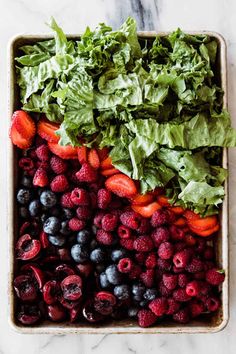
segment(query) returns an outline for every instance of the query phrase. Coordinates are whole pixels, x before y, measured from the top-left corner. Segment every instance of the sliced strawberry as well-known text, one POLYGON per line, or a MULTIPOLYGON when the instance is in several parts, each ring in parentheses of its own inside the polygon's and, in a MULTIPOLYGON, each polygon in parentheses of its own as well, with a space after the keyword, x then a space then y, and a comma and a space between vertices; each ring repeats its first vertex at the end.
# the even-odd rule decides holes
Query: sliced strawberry
POLYGON ((120 171, 118 169, 114 168, 110 168, 108 169, 102 170, 101 173, 103 176, 108 177, 114 175, 118 173, 120 173, 120 171))
POLYGON ((149 204, 153 201, 154 197, 152 193, 147 193, 143 195, 142 194, 138 194, 134 196, 131 200, 132 205, 141 205, 141 206, 149 204))
POLYGON ((203 218, 195 219, 188 220, 188 224, 189 226, 199 230, 204 231, 213 228, 217 223, 217 217, 214 215, 206 217, 203 218))
POLYGON ((191 220, 195 220, 200 219, 200 215, 188 209, 187 209, 184 211, 184 215, 185 217, 188 221, 189 223, 191 220))
POLYGON ((153 202, 149 204, 144 206, 138 205, 132 205, 131 207, 133 210, 134 211, 138 213, 142 216, 146 218, 150 218, 153 214, 153 213, 159 209, 163 208, 162 207, 158 202, 153 202))
POLYGON ((69 146, 62 146, 56 143, 48 142, 48 146, 51 152, 60 157, 63 159, 76 159, 78 158, 77 153, 77 149, 78 148, 67 145, 69 146))
POLYGON ((182 215, 184 213, 184 209, 182 207, 178 206, 172 206, 174 207, 170 207, 169 210, 173 211, 174 213, 178 215, 182 215))
POLYGON ((115 194, 121 197, 125 197, 129 198, 137 193, 137 189, 135 184, 133 180, 125 174, 120 173, 112 176, 107 179, 105 183, 107 189, 114 193, 115 194))
POLYGON ((192 232, 193 232, 199 236, 206 237, 210 236, 214 233, 218 231, 220 227, 221 226, 217 223, 215 226, 209 229, 204 230, 200 230, 195 228, 191 226, 189 226, 192 232))
POLYGON ((41 118, 39 122, 37 127, 37 131, 38 133, 41 137, 49 142, 53 143, 57 143, 59 140, 61 138, 54 133, 59 129, 60 125, 55 123, 50 122, 50 121, 45 118, 41 118))
POLYGON ((100 161, 101 161, 105 160, 108 156, 109 152, 109 148, 105 147, 101 149, 99 149, 97 150, 99 157, 100 161))
POLYGON ((88 150, 86 146, 82 146, 77 148, 78 158, 79 161, 82 165, 85 161, 86 163, 88 158, 87 155, 87 150, 88 150))
POLYGON ((100 165, 100 161, 98 153, 96 149, 94 148, 90 149, 90 150, 88 154, 88 161, 91 166, 95 169, 98 169, 100 165))
POLYGON ((176 226, 182 227, 186 225, 186 219, 184 217, 180 217, 175 221, 172 223, 176 226))
POLYGON ((14 124, 12 124, 10 128, 9 136, 10 136, 12 143, 18 147, 18 148, 22 149, 26 149, 30 147, 32 143, 32 140, 30 139, 26 139, 22 137, 22 136, 17 130, 14 124))
POLYGON ((101 169, 105 170, 106 169, 110 169, 114 167, 112 164, 112 161, 110 156, 109 155, 106 159, 101 162, 101 169))
POLYGON ((30 141, 34 137, 36 132, 36 128, 34 120, 31 118, 29 114, 22 110, 19 110, 14 112, 12 117, 12 121, 15 126, 16 129, 19 133, 24 139, 30 139, 30 141))
POLYGON ((157 202, 162 206, 170 206, 170 204, 168 198, 164 195, 159 195, 157 198, 157 202))

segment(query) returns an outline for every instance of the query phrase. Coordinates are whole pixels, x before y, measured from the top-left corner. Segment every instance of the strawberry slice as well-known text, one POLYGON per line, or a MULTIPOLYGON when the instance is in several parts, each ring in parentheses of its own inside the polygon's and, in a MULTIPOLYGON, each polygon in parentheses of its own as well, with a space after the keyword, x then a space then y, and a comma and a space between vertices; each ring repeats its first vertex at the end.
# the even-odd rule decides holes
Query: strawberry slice
POLYGON ((188 220, 188 224, 189 226, 199 230, 204 231, 213 228, 217 223, 217 217, 214 215, 206 217, 203 218, 195 219, 188 220))
POLYGON ((119 171, 121 170, 119 170, 115 168, 109 168, 111 169, 106 169, 101 171, 101 173, 103 176, 108 177, 114 175, 121 172, 119 171))
POLYGON ((145 205, 149 204, 153 201, 154 197, 152 193, 147 193, 143 195, 142 194, 138 194, 133 197, 131 201, 132 205, 145 205))
POLYGON ((12 124, 14 124, 16 129, 19 133, 24 139, 30 139, 30 141, 34 137, 36 132, 36 128, 34 120, 31 118, 29 114, 22 110, 18 110, 14 112, 12 118, 12 124))
POLYGON ((203 230, 201 230, 197 229, 190 225, 189 226, 191 231, 195 233, 197 235, 202 237, 206 237, 210 236, 219 230, 220 226, 218 223, 213 227, 209 229, 203 230))
POLYGON ((188 209, 184 211, 184 215, 185 217, 188 221, 189 223, 191 220, 195 220, 200 219, 200 215, 188 209))
POLYGON ((105 183, 107 189, 114 193, 115 194, 121 197, 125 197, 129 198, 137 193, 137 189, 135 184, 133 180, 125 174, 120 173, 112 176, 107 179, 105 183))
POLYGON ((87 152, 88 148, 86 146, 82 146, 77 148, 78 158, 79 162, 82 164, 86 162, 87 162, 87 152))
POLYGON ((138 213, 142 216, 146 218, 150 218, 153 214, 153 213, 159 209, 163 208, 162 207, 158 202, 153 202, 151 203, 143 206, 139 205, 132 205, 131 207, 133 210, 134 211, 138 213))
POLYGON ((172 223, 176 226, 182 227, 186 225, 186 219, 184 217, 180 217, 175 221, 172 223))
POLYGON ((174 213, 178 215, 182 215, 184 213, 184 209, 182 207, 178 206, 172 206, 174 207, 170 207, 169 210, 173 211, 174 213))
POLYGON ((76 159, 78 158, 77 153, 77 149, 76 147, 68 146, 62 146, 56 143, 48 142, 48 146, 51 152, 63 159, 76 159))
POLYGON ((21 134, 18 131, 15 126, 15 124, 12 124, 10 130, 9 135, 13 144, 17 146, 18 148, 22 149, 26 149, 30 147, 32 142, 32 140, 31 139, 27 139, 23 138, 21 134))
POLYGON ((101 149, 99 149, 97 150, 99 157, 100 161, 101 161, 105 160, 108 156, 109 152, 109 148, 105 147, 101 149))
POLYGON ((98 169, 100 165, 100 161, 98 153, 96 149, 92 148, 92 150, 91 148, 88 154, 88 161, 91 166, 95 169, 98 169))
POLYGON ((37 127, 37 131, 38 133, 41 137, 49 142, 53 143, 57 143, 59 140, 61 138, 54 133, 59 129, 60 125, 55 123, 50 122, 50 121, 45 118, 41 118, 39 122, 37 127))
POLYGON ((112 164, 112 161, 110 156, 109 155, 106 159, 101 162, 101 169, 105 170, 106 169, 110 169, 114 167, 112 164))
POLYGON ((170 206, 170 204, 168 198, 164 195, 159 195, 157 198, 157 202, 162 206, 170 206))

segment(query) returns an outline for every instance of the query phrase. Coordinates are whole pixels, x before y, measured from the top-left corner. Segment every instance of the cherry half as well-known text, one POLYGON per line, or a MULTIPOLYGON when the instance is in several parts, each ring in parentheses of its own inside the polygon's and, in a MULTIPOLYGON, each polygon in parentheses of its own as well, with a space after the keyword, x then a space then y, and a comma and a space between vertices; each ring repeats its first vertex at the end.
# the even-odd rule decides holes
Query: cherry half
POLYGON ((41 244, 39 240, 33 239, 32 238, 29 234, 24 234, 26 235, 21 236, 17 242, 16 245, 16 249, 17 259, 20 259, 25 261, 28 260, 35 258, 39 253, 41 249, 41 244))
POLYGON ((82 295, 82 280, 80 276, 78 275, 71 275, 67 277, 61 282, 61 287, 63 294, 63 296, 65 299, 74 301, 79 299, 82 295))
POLYGON ((34 283, 33 284, 32 278, 28 275, 20 275, 14 279, 14 288, 17 295, 22 301, 31 301, 31 302, 37 299, 37 290, 34 283))

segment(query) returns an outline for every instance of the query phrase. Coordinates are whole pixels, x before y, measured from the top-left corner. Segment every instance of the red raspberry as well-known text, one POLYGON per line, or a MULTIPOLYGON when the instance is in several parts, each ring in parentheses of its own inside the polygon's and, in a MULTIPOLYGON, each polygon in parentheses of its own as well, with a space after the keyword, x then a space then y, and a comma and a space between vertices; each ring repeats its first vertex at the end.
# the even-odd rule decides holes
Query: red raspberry
POLYGON ((99 228, 103 227, 102 226, 101 223, 102 219, 105 215, 105 212, 103 211, 98 211, 95 216, 93 220, 93 224, 99 228))
POLYGON ((183 272, 186 270, 183 268, 178 268, 174 265, 172 269, 175 274, 178 274, 183 272))
POLYGON ((101 229, 99 230, 98 230, 96 234, 96 238, 98 242, 104 245, 111 245, 113 242, 113 235, 111 233, 101 229))
POLYGON ((149 308, 155 315, 159 317, 163 316, 166 312, 168 308, 168 303, 166 298, 162 297, 152 300, 149 304, 149 308))
POLYGON ((134 239, 132 238, 128 238, 130 239, 120 239, 120 245, 126 249, 129 250, 133 250, 134 248, 134 239))
POLYGON ((174 245, 175 253, 179 252, 180 251, 181 251, 186 248, 186 243, 184 242, 176 242, 174 245))
POLYGON ((163 274, 163 283, 165 286, 166 287, 170 290, 174 290, 176 288, 178 280, 178 275, 172 274, 170 274, 166 273, 168 274, 163 274))
POLYGON ((180 303, 176 301, 172 298, 168 298, 167 301, 168 304, 168 308, 166 312, 166 315, 172 315, 177 312, 180 308, 180 303))
POLYGON ((139 326, 144 328, 149 327, 155 323, 157 319, 157 317, 152 311, 145 309, 140 309, 138 313, 138 322, 139 326))
POLYGON ((197 273, 203 271, 204 267, 204 266, 203 262, 199 259, 195 257, 194 257, 190 263, 186 266, 186 270, 191 273, 197 273))
POLYGON ((143 283, 146 287, 151 288, 154 284, 155 271, 152 269, 147 269, 146 271, 140 274, 140 278, 143 283))
POLYGON ((68 193, 64 193, 61 197, 60 203, 63 208, 73 208, 74 206, 74 204, 71 199, 71 192, 66 192, 68 193))
POLYGON ((120 259, 120 260, 118 264, 118 270, 122 273, 130 273, 131 270, 133 266, 133 263, 131 259, 129 258, 124 258, 120 259))
POLYGON ((50 151, 47 145, 45 144, 43 144, 36 148, 35 152, 39 160, 44 161, 48 161, 50 157, 50 151))
POLYGON ((168 289, 163 283, 162 280, 159 284, 158 288, 159 292, 162 296, 166 298, 172 295, 172 290, 168 289))
POLYGON ((79 219, 75 217, 71 219, 70 219, 68 224, 69 228, 73 231, 79 231, 83 229, 84 229, 86 224, 84 220, 79 220, 79 219))
POLYGON ((189 281, 189 276, 186 274, 180 273, 182 274, 178 274, 178 283, 179 287, 184 288, 185 288, 187 284, 189 281))
POLYGON ((66 191, 69 187, 69 185, 66 177, 64 176, 66 175, 57 175, 52 181, 50 184, 50 187, 53 192, 62 192, 66 191))
POLYGON ((50 164, 52 171, 56 174, 62 174, 66 172, 68 166, 66 161, 55 155, 53 156, 52 156, 50 160, 50 164))
POLYGON ((78 180, 76 176, 77 170, 69 169, 67 172, 67 176, 70 181, 71 182, 76 185, 77 185, 81 182, 78 182, 78 180))
POLYGON ((200 283, 197 281, 196 280, 189 282, 187 285, 185 290, 186 290, 187 295, 191 296, 194 297, 192 296, 197 296, 199 294, 200 290, 200 283))
POLYGON ((78 181, 83 182, 91 183, 96 181, 97 179, 97 174, 96 170, 91 167, 86 161, 85 163, 83 163, 81 168, 80 169, 76 174, 76 179, 77 177, 78 181))
POLYGON ((99 188, 97 195, 97 200, 98 208, 103 209, 107 209, 107 208, 111 202, 112 196, 111 192, 104 188, 100 189, 99 188))
POLYGON ((204 259, 209 260, 215 259, 214 258, 214 248, 211 246, 206 246, 203 254, 204 259))
POLYGON ((162 226, 168 223, 169 221, 169 215, 167 210, 163 209, 158 209, 160 210, 155 211, 152 216, 151 219, 151 224, 153 227, 157 227, 162 226))
POLYGON ((189 314, 189 310, 186 308, 184 308, 180 310, 173 315, 173 320, 179 323, 185 324, 189 322, 190 318, 189 314))
POLYGON ((213 312, 219 309, 220 305, 220 300, 214 296, 210 296, 212 297, 207 298, 206 303, 206 307, 208 311, 213 312))
POLYGON ((199 301, 194 300, 190 302, 189 307, 190 314, 192 318, 195 318, 202 314, 203 310, 204 312, 204 307, 203 303, 199 301))
POLYGON ((158 256, 162 259, 166 259, 166 260, 171 258, 173 254, 174 250, 174 249, 173 245, 169 242, 164 242, 162 243, 161 243, 158 249, 158 256))
POLYGON ((31 159, 36 160, 37 158, 37 157, 36 153, 34 149, 33 149, 29 151, 28 155, 31 159))
POLYGON ((158 268, 165 271, 170 271, 172 266, 170 261, 168 260, 166 260, 159 258, 157 260, 157 268, 158 268))
POLYGON ((131 229, 130 229, 127 227, 123 225, 120 225, 118 228, 117 232, 119 237, 122 239, 128 239, 132 237, 131 229))
POLYGON ((88 192, 84 189, 80 188, 76 188, 72 190, 71 195, 71 199, 74 204, 75 205, 84 206, 88 206, 89 204, 89 196, 88 192))
POLYGON ((147 257, 145 262, 145 266, 149 269, 152 269, 156 267, 157 258, 155 253, 150 253, 147 257))
POLYGON ((43 187, 47 186, 49 182, 48 178, 47 173, 43 168, 38 168, 35 173, 34 176, 33 180, 33 184, 34 186, 43 187))
POLYGON ((190 260, 192 254, 189 249, 185 249, 181 251, 176 253, 173 258, 173 262, 176 267, 179 268, 185 268, 190 260))
POLYGON ((101 221, 101 225, 103 230, 108 231, 114 231, 117 225, 118 221, 118 217, 115 215, 110 213, 105 215, 104 215, 101 221))
POLYGON ((165 227, 158 227, 160 228, 156 228, 151 235, 152 238, 156 247, 157 247, 163 242, 165 242, 169 240, 170 235, 168 229, 165 227))
POLYGON ((136 252, 134 256, 135 258, 135 259, 139 265, 144 265, 147 255, 146 253, 142 252, 136 252))
POLYGON ((146 218, 142 218, 140 222, 140 224, 138 228, 136 230, 137 233, 141 234, 145 234, 150 232, 150 229, 151 227, 149 219, 146 218))
POLYGON ((136 251, 143 252, 148 252, 152 250, 154 246, 153 243, 152 239, 148 236, 144 235, 143 236, 139 236, 139 237, 135 239, 134 244, 134 248, 136 251))
POLYGON ((78 218, 84 220, 90 219, 91 217, 92 212, 91 208, 90 208, 86 206, 81 206, 76 209, 76 213, 78 218))
POLYGON ((120 217, 120 220, 123 225, 135 230, 138 229, 141 223, 141 216, 138 214, 132 211, 127 211, 123 213, 122 213, 120 217))
POLYGON ((216 286, 224 282, 225 276, 224 271, 213 268, 214 269, 209 269, 206 273, 206 281, 210 284, 216 286))
POLYGON ((191 295, 190 297, 186 292, 185 289, 178 289, 174 290, 173 294, 173 298, 177 301, 182 302, 189 301, 191 299, 191 295))
POLYGON ((24 157, 20 159, 19 162, 19 167, 25 171, 28 171, 34 168, 34 163, 32 159, 27 157, 24 157))
POLYGON ((48 161, 37 161, 36 164, 37 168, 41 168, 40 167, 46 170, 47 171, 51 170, 50 169, 50 166, 48 161))
POLYGON ((184 241, 185 239, 185 232, 180 228, 174 225, 171 225, 170 227, 170 231, 171 239, 175 241, 184 241))

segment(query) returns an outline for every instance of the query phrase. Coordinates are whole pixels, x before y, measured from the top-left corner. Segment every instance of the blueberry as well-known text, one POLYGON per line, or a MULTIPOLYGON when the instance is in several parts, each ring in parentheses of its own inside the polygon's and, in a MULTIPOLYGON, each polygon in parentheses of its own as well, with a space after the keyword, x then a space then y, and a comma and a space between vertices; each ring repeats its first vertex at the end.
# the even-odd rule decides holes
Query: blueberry
POLYGON ((130 307, 128 310, 128 316, 132 318, 136 317, 138 313, 139 309, 138 307, 130 307))
POLYGON ((97 248, 93 250, 90 254, 90 260, 93 262, 99 264, 97 263, 102 263, 104 260, 105 262, 106 254, 101 248, 97 248))
POLYGON ((71 209, 65 208, 63 208, 62 211, 62 217, 66 219, 70 219, 73 218, 74 214, 74 213, 71 209))
POLYGON ((85 263, 89 258, 89 254, 86 248, 83 246, 79 244, 75 244, 71 249, 71 255, 75 262, 80 263, 85 263))
POLYGON ((122 248, 121 249, 117 249, 113 250, 111 254, 111 258, 113 262, 117 262, 121 259, 127 257, 128 254, 126 250, 122 248))
POLYGON ((28 218, 29 216, 29 212, 27 208, 27 207, 22 206, 22 207, 19 208, 19 213, 21 218, 28 218))
POLYGON ((91 239, 91 235, 89 231, 85 229, 80 231, 79 231, 77 235, 77 242, 81 244, 85 244, 89 243, 91 239))
POLYGON ((39 200, 34 200, 30 202, 29 207, 29 211, 30 215, 34 217, 38 215, 40 211, 41 204, 40 204, 39 200))
POLYGON ((144 294, 143 296, 144 298, 145 299, 149 301, 150 301, 156 298, 158 294, 157 289, 153 288, 149 288, 151 289, 147 289, 144 294))
POLYGON ((20 204, 25 205, 29 203, 31 199, 31 192, 27 189, 23 188, 19 190, 17 194, 17 200, 20 204))
POLYGON ((52 245, 53 244, 54 246, 58 246, 60 247, 64 245, 66 241, 65 237, 62 235, 50 235, 49 234, 48 239, 52 245))
POLYGON ((66 235, 66 236, 71 234, 71 231, 68 226, 68 221, 63 221, 61 224, 61 226, 60 233, 64 235, 66 235))
POLYGON ((48 233, 49 234, 56 234, 60 229, 61 225, 60 221, 57 217, 51 216, 44 222, 43 228, 44 232, 48 233))
POLYGON ((132 289, 132 294, 135 296, 133 297, 142 298, 145 291, 146 290, 144 285, 140 283, 135 283, 137 284, 133 284, 132 289))
POLYGON ((40 198, 40 200, 41 204, 47 208, 50 208, 56 205, 57 201, 57 199, 56 194, 49 190, 45 190, 41 193, 40 198))
POLYGON ((130 289, 128 285, 126 284, 122 284, 124 285, 119 285, 115 286, 114 291, 114 295, 120 300, 125 300, 129 299, 130 295, 130 289))
POLYGON ((32 180, 29 176, 23 175, 21 179, 20 184, 25 187, 30 188, 32 187, 32 180))
POLYGON ((99 275, 100 284, 101 288, 105 288, 109 287, 110 284, 105 273, 104 272, 99 275))
POLYGON ((118 270, 116 265, 111 265, 107 267, 105 272, 108 280, 111 284, 116 285, 117 285, 121 284, 122 280, 122 275, 118 270))

